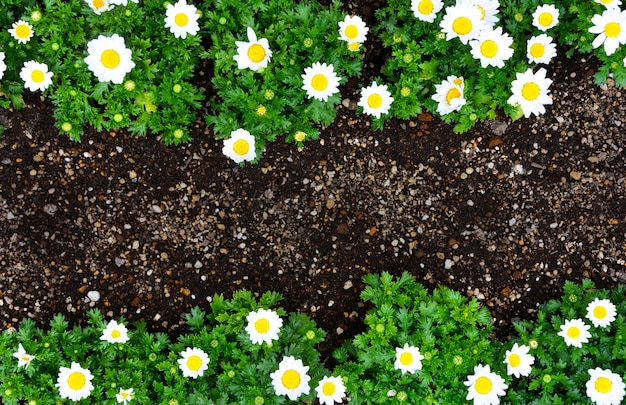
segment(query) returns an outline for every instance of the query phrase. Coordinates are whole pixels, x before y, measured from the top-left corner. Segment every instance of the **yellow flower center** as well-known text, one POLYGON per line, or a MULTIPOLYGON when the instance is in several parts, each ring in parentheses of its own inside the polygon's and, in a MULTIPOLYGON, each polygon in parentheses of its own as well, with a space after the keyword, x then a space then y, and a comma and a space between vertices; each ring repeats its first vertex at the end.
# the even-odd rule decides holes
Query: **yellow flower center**
POLYGON ((79 372, 74 372, 69 375, 69 376, 67 380, 68 385, 70 389, 75 390, 79 390, 83 388, 85 386, 86 382, 86 378, 83 373, 79 372))
POLYGON ((598 319, 602 319, 606 317, 607 315, 607 311, 605 307, 601 306, 596 306, 593 311, 593 313, 594 317, 598 319))
POLYGON ((463 36, 469 34, 472 30, 472 23, 470 19, 462 16, 455 19, 452 25, 452 28, 455 33, 461 36, 463 36))
POLYGON ((553 22, 553 16, 551 13, 547 12, 542 12, 538 18, 538 21, 540 25, 545 27, 550 26, 553 22))
POLYGON ((261 105, 259 105, 256 110, 256 112, 258 116, 262 116, 266 115, 267 111, 267 108, 265 106, 261 105))
POLYGON ((612 3, 613 0, 600 0, 602 4, 606 4, 604 5, 612 3))
POLYGON ((97 10, 105 6, 105 4, 103 0, 93 0, 92 3, 92 4, 96 10, 97 10))
POLYGON ((497 55, 498 50, 498 46, 496 42, 492 40, 486 40, 481 43, 480 50, 482 55, 488 58, 492 58, 497 55))
POLYGON ((119 330, 116 329, 111 332, 111 337, 114 339, 116 339, 120 337, 121 336, 121 332, 120 334, 119 330))
POLYGON ((604 31, 606 36, 611 38, 616 37, 620 34, 621 30, 621 27, 619 23, 615 22, 609 22, 605 27, 604 31))
POLYGON ((294 139, 298 142, 302 142, 305 138, 306 137, 306 133, 302 131, 297 131, 294 135, 294 139))
POLYGON ((538 58, 542 57, 545 53, 545 48, 543 44, 539 43, 535 43, 533 44, 532 44, 529 50, 530 55, 534 58, 538 58))
MULTIPOLYGON (((236 154, 241 155, 246 155, 248 152, 250 147, 249 142, 243 139, 238 139, 234 144, 233 149, 236 154)), ((255 323, 255 327, 256 329, 256 325, 255 323)))
POLYGON ((403 352, 405 353, 402 353, 399 359, 400 363, 404 365, 405 366, 411 365, 413 360, 413 358, 412 354, 408 352, 403 352))
POLYGON ((461 86, 463 83, 463 79, 461 78, 455 78, 453 81, 456 86, 461 86))
POLYGON ((328 85, 328 80, 326 76, 318 73, 318 74, 314 75, 311 81, 311 85, 314 90, 318 91, 322 91, 326 89, 328 85))
POLYGON ((530 82, 523 85, 521 92, 522 97, 523 97, 527 100, 532 100, 530 101, 537 99, 540 93, 540 89, 538 85, 534 82, 530 82))
POLYGON ((427 15, 431 14, 434 8, 434 6, 431 0, 424 0, 420 1, 417 7, 417 9, 420 14, 427 15))
POLYGON ((255 63, 259 63, 260 62, 265 58, 266 54, 265 50, 262 45, 261 45, 257 43, 253 43, 248 49, 247 53, 250 60, 255 63))
POLYGON ((383 101, 382 97, 378 94, 372 94, 368 96, 367 102, 368 106, 375 109, 380 108, 383 102, 383 101))
POLYGON ((476 380, 475 385, 474 384, 475 389, 479 394, 484 395, 488 394, 492 389, 492 383, 491 381, 488 377, 482 376, 476 380))
POLYGON ((23 39, 30 37, 31 31, 27 24, 19 24, 15 29, 15 33, 18 38, 23 39))
POLYGON ((567 334, 567 336, 573 339, 575 339, 579 337, 580 335, 580 330, 578 327, 574 326, 570 326, 568 329, 567 334))
POLYGON ((358 42, 349 42, 347 45, 348 50, 354 52, 358 50, 361 44, 358 42))
POLYGON ((122 391, 120 395, 123 399, 129 398, 127 397, 129 396, 128 392, 124 391, 122 391))
POLYGON ((45 77, 44 73, 40 70, 36 69, 38 70, 33 70, 31 74, 31 78, 34 82, 39 83, 43 82, 45 78, 45 77))
POLYGON ((347 38, 352 39, 356 38, 358 35, 359 31, 357 27, 353 24, 349 25, 345 28, 345 34, 347 38))
POLYGON ((269 331, 270 327, 270 323, 267 319, 263 318, 260 319, 259 319, 254 323, 254 327, 257 332, 261 334, 267 333, 269 331))
POLYGON ((174 17, 174 21, 179 27, 183 27, 187 25, 189 20, 188 16, 184 13, 179 13, 174 17))
POLYGON ((455 87, 453 87, 449 89, 446 96, 446 100, 448 104, 451 104, 452 100, 456 98, 461 97, 461 92, 455 87))
POLYGON ((595 385, 595 389, 599 392, 605 394, 610 392, 612 388, 612 383, 608 378, 604 377, 601 377, 597 378, 594 385, 595 385))
POLYGON ((324 383, 322 387, 322 391, 325 396, 331 396, 335 393, 336 389, 335 384, 329 381, 328 381, 324 383))
POLYGON ((296 370, 290 369, 283 373, 282 378, 281 376, 281 381, 284 387, 288 389, 294 389, 296 388, 300 385, 301 379, 300 375, 296 370))
POLYGON ((195 371, 199 370, 201 368, 202 364, 202 360, 199 356, 195 355, 191 355, 187 360, 187 366, 190 370, 195 371))
POLYGON ((108 50, 103 51, 101 55, 101 62, 103 66, 107 68, 112 69, 116 68, 120 63, 121 59, 119 54, 116 50, 110 49, 106 49, 108 50))
POLYGON ((511 367, 515 367, 514 368, 519 366, 521 362, 520 356, 517 354, 513 353, 508 356, 508 361, 511 367))
POLYGON ((30 356, 24 356, 20 358, 22 359, 20 360, 27 362, 31 361, 30 360, 30 356))

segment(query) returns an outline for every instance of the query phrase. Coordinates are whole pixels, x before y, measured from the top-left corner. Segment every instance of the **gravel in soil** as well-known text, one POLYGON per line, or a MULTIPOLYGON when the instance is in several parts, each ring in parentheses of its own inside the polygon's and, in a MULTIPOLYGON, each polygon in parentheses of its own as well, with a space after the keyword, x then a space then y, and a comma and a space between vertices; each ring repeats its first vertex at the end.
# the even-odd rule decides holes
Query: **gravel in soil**
MULTIPOLYGON (((577 56, 570 60, 562 56, 552 69, 554 104, 544 116, 511 122, 507 117, 480 124, 465 134, 454 134, 451 128, 427 113, 412 121, 391 120, 382 131, 371 131, 368 117, 355 114, 356 84, 346 86, 336 122, 302 150, 283 144, 270 145, 259 165, 240 167, 223 157, 220 144, 199 122, 193 130, 195 141, 179 147, 165 146, 155 137, 136 138, 122 133, 87 133, 79 144, 55 133, 50 104, 31 96, 28 108, 15 112, 0 109, 0 123, 7 128, 0 140, 0 327, 17 326, 25 316, 44 326, 56 312, 64 313, 73 324, 84 322, 87 309, 99 308, 107 317, 146 321, 152 331, 184 332, 183 314, 196 305, 207 308, 215 292, 228 296, 242 287, 259 294, 270 289, 284 294, 284 308, 309 314, 329 334, 321 349, 326 357, 346 339, 360 332, 367 307, 359 298, 364 274, 386 270, 396 274, 407 270, 426 286, 446 285, 478 299, 492 311, 498 339, 510 336, 515 319, 531 319, 539 304, 560 295, 563 282, 591 278, 600 288, 626 282, 625 111, 622 90, 593 84, 594 61, 577 56)), ((376 75, 376 65, 369 65, 370 75, 376 75)))

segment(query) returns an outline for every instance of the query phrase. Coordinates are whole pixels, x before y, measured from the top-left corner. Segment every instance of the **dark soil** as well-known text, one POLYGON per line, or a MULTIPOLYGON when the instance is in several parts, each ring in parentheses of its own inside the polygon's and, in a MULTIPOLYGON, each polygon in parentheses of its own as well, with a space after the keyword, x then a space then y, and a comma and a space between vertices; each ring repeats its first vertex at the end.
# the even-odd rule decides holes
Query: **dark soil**
MULTIPOLYGON (((0 327, 16 327, 25 316, 44 326, 56 312, 64 313, 73 324, 84 322, 88 308, 99 308, 109 317, 146 321, 151 330, 180 334, 186 312, 197 305, 207 309, 214 293, 229 295, 243 287, 259 294, 270 289, 284 294, 284 309, 307 313, 329 334, 321 349, 326 356, 345 339, 360 333, 367 306, 359 300, 363 274, 386 271, 397 274, 407 270, 430 289, 442 284, 477 298, 492 311, 498 339, 511 335, 513 320, 531 319, 539 304, 559 296, 565 280, 592 279, 599 288, 626 281, 625 112, 621 90, 593 85, 594 60, 578 55, 571 59, 560 57, 552 67, 554 105, 540 118, 486 122, 463 134, 453 134, 451 127, 427 113, 412 121, 391 120, 382 131, 371 131, 368 118, 348 108, 356 100, 357 83, 342 88, 347 107, 339 106, 337 120, 303 150, 278 142, 269 146, 259 165, 240 168, 222 155, 219 143, 200 121, 193 130, 194 141, 181 147, 165 146, 154 136, 135 138, 124 133, 86 133, 79 144, 56 134, 50 104, 30 95, 27 108, 17 111, 0 110, 0 124, 6 127, 0 146, 0 327)), ((369 43, 364 82, 380 73, 382 50, 369 43)), ((371 22, 377 3, 366 3, 357 10, 371 22)))

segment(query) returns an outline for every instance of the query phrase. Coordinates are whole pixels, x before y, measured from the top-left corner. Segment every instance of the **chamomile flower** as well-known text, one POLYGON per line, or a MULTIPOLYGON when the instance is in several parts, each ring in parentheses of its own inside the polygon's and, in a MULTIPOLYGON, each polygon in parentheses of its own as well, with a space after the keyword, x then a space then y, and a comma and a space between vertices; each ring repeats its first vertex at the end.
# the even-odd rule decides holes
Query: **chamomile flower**
POLYGON ((332 405, 335 403, 341 403, 345 397, 346 389, 345 385, 340 377, 332 377, 324 376, 319 382, 317 387, 315 388, 320 405, 332 405))
POLYGON ((582 343, 588 343, 589 339, 591 335, 588 330, 589 330, 590 326, 586 325, 581 319, 575 319, 571 320, 566 320, 564 324, 560 326, 560 331, 556 334, 564 338, 565 343, 569 346, 582 347, 582 343))
POLYGON ((590 378, 586 384, 586 392, 588 397, 597 405, 620 405, 626 393, 625 389, 626 385, 623 381, 619 374, 614 373, 610 370, 607 370, 596 367, 595 369, 589 369, 588 371, 590 378))
POLYGON ((432 23, 435 19, 437 14, 443 7, 443 0, 411 0, 411 8, 416 18, 422 21, 432 23))
POLYGON ((111 7, 109 0, 85 0, 90 7, 95 13, 95 14, 99 15, 106 11, 108 11, 111 7))
POLYGON ((24 86, 31 91, 45 91, 52 83, 52 79, 53 73, 48 71, 48 67, 46 64, 33 61, 26 61, 20 71, 20 77, 24 82, 24 86))
POLYGON ((364 21, 358 16, 347 16, 343 20, 338 23, 339 29, 339 39, 340 39, 349 43, 357 42, 358 43, 363 43, 366 41, 366 37, 369 30, 364 21))
POLYGON ((554 5, 550 4, 546 4, 537 7, 535 11, 532 15, 533 19, 533 26, 534 26, 542 31, 546 31, 553 27, 557 25, 559 21, 559 11, 554 5))
POLYGON ((553 38, 545 34, 540 34, 540 35, 529 38, 527 42, 527 56, 529 63, 545 64, 549 64, 552 58, 556 56, 556 44, 553 42, 553 38))
POLYGON ((118 403, 121 403, 125 405, 129 402, 134 398, 134 392, 133 388, 125 389, 120 388, 120 390, 118 394, 116 394, 116 399, 118 403))
POLYGON ((13 23, 11 29, 8 29, 8 31, 14 39, 23 44, 28 42, 34 34, 33 28, 28 22, 21 20, 13 23))
POLYGON ((616 7, 607 8, 601 15, 596 14, 591 19, 593 26, 589 28, 589 33, 598 34, 592 43, 593 47, 596 48, 603 44, 607 56, 612 55, 620 45, 626 43, 626 11, 622 11, 616 7))
POLYGON ((36 357, 27 353, 26 352, 21 343, 19 343, 17 352, 13 353, 13 357, 15 357, 18 361, 18 367, 21 367, 28 368, 31 362, 31 361, 36 357))
POLYGON ((103 331, 102 336, 99 338, 113 344, 116 343, 126 343, 129 339, 126 326, 122 324, 118 324, 115 320, 111 320, 103 331))
POLYGON ((508 104, 520 106, 525 117, 528 118, 532 114, 539 115, 545 113, 545 105, 549 105, 554 102, 549 94, 549 88, 552 83, 551 79, 546 78, 546 70, 542 67, 535 74, 530 67, 523 73, 517 73, 516 78, 512 83, 511 89, 512 93, 508 100, 508 104))
POLYGON ((505 389, 508 387, 505 383, 503 378, 496 374, 490 371, 490 366, 476 365, 474 368, 474 374, 469 376, 467 380, 463 383, 468 387, 467 401, 472 400, 475 405, 496 405, 500 403, 500 396, 505 396, 505 389))
POLYGON ((438 103, 437 109, 436 110, 439 114, 444 115, 454 111, 458 111, 466 104, 466 100, 464 97, 464 79, 460 77, 450 75, 440 84, 435 84, 435 93, 431 98, 438 103))
POLYGON ((268 40, 265 38, 258 39, 254 31, 251 27, 247 27, 247 32, 248 42, 242 41, 236 41, 235 43, 237 47, 237 55, 234 56, 234 60, 238 63, 238 69, 244 69, 249 68, 254 71, 265 68, 270 60, 272 53, 270 49, 268 40))
POLYGON ((230 158, 237 163, 240 163, 244 161, 251 161, 256 158, 255 139, 247 130, 241 128, 231 132, 230 138, 224 140, 224 142, 222 150, 223 154, 230 158))
POLYGON ((300 395, 309 393, 310 389, 309 384, 310 378, 307 373, 310 367, 304 365, 300 359, 296 359, 292 356, 286 356, 281 361, 277 370, 270 374, 271 381, 276 395, 286 395, 290 400, 295 401, 300 395))
POLYGON ((387 85, 379 85, 375 82, 370 85, 371 86, 366 87, 361 90, 361 97, 357 105, 363 107, 363 112, 374 116, 379 119, 382 114, 388 113, 392 102, 393 102, 393 98, 388 90, 387 85))
POLYGON ((596 298, 595 300, 588 304, 586 318, 590 320, 595 327, 605 327, 610 325, 616 318, 616 308, 614 304, 607 299, 602 299, 596 298))
POLYGON ((334 68, 332 64, 328 65, 325 63, 314 62, 312 66, 304 69, 304 74, 302 75, 303 83, 302 89, 306 91, 308 98, 314 98, 321 101, 327 101, 329 97, 337 93, 340 80, 334 71, 334 68))
POLYGON ((187 347, 185 351, 180 353, 182 358, 178 359, 179 368, 182 372, 184 377, 193 378, 201 377, 203 375, 204 371, 208 369, 208 365, 210 360, 207 354, 199 348, 193 348, 187 347))
POLYGON ((528 354, 530 347, 525 345, 519 346, 516 342, 512 348, 505 353, 505 358, 504 362, 507 366, 507 374, 517 377, 529 375, 532 369, 532 365, 535 359, 532 355, 528 354))
POLYGON ((402 374, 408 372, 412 374, 417 370, 422 370, 422 365, 421 361, 425 357, 420 353, 419 348, 412 346, 408 345, 406 342, 402 348, 396 348, 396 356, 394 365, 394 369, 401 370, 402 374))
POLYGON ((273 340, 278 339, 278 335, 283 324, 283 321, 275 311, 274 311, 261 308, 256 311, 251 311, 247 316, 247 325, 245 329, 249 336, 253 344, 260 344, 264 343, 271 344, 273 340))
POLYGON ((124 40, 125 39, 116 34, 109 37, 102 35, 88 42, 87 47, 88 56, 84 59, 88 68, 97 78, 101 82, 111 82, 115 84, 121 84, 124 80, 125 75, 131 71, 136 65, 132 60, 132 53, 130 49, 126 48, 124 40))
POLYGON ((491 65, 500 68, 504 67, 504 63, 513 56, 513 47, 512 49, 513 39, 507 33, 503 33, 502 27, 492 28, 486 25, 480 32, 475 39, 470 41, 471 51, 472 56, 480 61, 482 67, 485 68, 491 65))
POLYGON ((4 52, 0 52, 0 78, 1 80, 7 67, 4 61, 6 56, 4 52))
POLYGON ((617 7, 621 6, 622 2, 621 0, 594 0, 595 2, 603 5, 608 8, 611 7, 617 7))
POLYGON ((165 27, 170 29, 170 32, 173 33, 176 38, 186 38, 187 34, 196 35, 199 30, 198 20, 199 16, 197 8, 193 5, 187 4, 186 0, 180 0, 173 5, 169 4, 167 5, 165 21, 165 27))
POLYGON ((94 377, 89 370, 81 367, 79 363, 72 362, 70 367, 60 367, 60 369, 55 386, 59 389, 59 393, 61 397, 74 401, 78 401, 89 396, 94 387, 91 381, 94 377))
POLYGON ((487 26, 492 26, 499 21, 498 15, 500 5, 498 0, 459 0, 458 3, 468 3, 479 9, 481 13, 482 19, 487 26))
POLYGON ((446 41, 458 37, 463 44, 467 44, 469 40, 475 38, 485 24, 482 18, 482 14, 480 9, 470 4, 459 4, 445 8, 445 14, 440 24, 442 31, 446 36, 446 41))

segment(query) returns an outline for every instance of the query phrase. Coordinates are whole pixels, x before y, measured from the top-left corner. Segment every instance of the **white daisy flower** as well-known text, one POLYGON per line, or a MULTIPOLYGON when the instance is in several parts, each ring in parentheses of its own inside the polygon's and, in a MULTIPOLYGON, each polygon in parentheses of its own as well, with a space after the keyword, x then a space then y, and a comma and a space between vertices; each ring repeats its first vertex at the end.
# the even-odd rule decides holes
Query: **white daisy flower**
POLYGON ((4 52, 0 52, 0 78, 1 80, 3 76, 5 71, 6 71, 7 67, 4 61, 6 56, 4 52))
POLYGON ((35 357, 35 356, 28 354, 24 349, 21 343, 19 343, 17 352, 13 353, 13 357, 15 357, 18 361, 18 367, 21 367, 28 368, 28 367, 30 363, 35 357))
POLYGON ((530 67, 525 73, 516 73, 516 78, 512 83, 511 90, 512 94, 508 100, 509 104, 514 105, 518 104, 521 108, 524 115, 527 119, 532 114, 539 115, 545 112, 545 105, 549 105, 554 102, 549 94, 549 88, 553 81, 545 77, 547 72, 544 68, 540 68, 535 74, 530 67))
POLYGON ((126 343, 129 339, 126 326, 122 324, 118 324, 115 320, 111 320, 103 331, 102 336, 99 338, 113 344, 116 343, 126 343))
POLYGON ((504 383, 504 379, 498 375, 490 371, 490 366, 476 365, 474 368, 474 374, 469 376, 467 381, 463 382, 468 388, 468 393, 466 397, 468 401, 473 400, 475 405, 496 405, 500 403, 500 396, 505 396, 505 390, 508 386, 504 383))
POLYGON ((237 55, 234 56, 234 60, 238 63, 238 69, 244 69, 249 68, 255 71, 266 67, 271 58, 272 52, 269 48, 269 41, 265 38, 257 39, 255 32, 252 28, 248 27, 247 30, 248 42, 240 41, 236 41, 235 43, 237 47, 237 55))
POLYGON ((500 4, 498 0, 459 0, 458 3, 467 3, 472 5, 480 10, 482 18, 481 18, 487 26, 492 26, 499 21, 498 15, 499 11, 500 4))
POLYGON ((588 397, 597 405, 620 405, 626 393, 625 389, 626 385, 618 374, 614 373, 610 370, 607 370, 596 367, 595 369, 589 369, 590 378, 586 384, 586 392, 588 397))
POLYGON ((283 321, 275 311, 274 311, 261 308, 256 311, 250 312, 247 316, 247 325, 245 329, 249 336, 253 344, 260 344, 264 343, 271 344, 273 340, 278 340, 278 335, 283 324, 283 321))
POLYGON ((125 75, 131 71, 136 65, 132 60, 132 53, 130 49, 126 48, 124 40, 125 39, 116 34, 109 37, 100 34, 97 39, 94 39, 88 42, 87 47, 88 56, 85 59, 88 68, 97 78, 101 82, 111 82, 115 84, 121 84, 124 80, 125 75))
POLYGON ((337 93, 340 80, 334 71, 334 68, 332 64, 328 65, 326 63, 320 64, 319 62, 315 62, 312 66, 304 69, 302 90, 303 88, 306 92, 308 98, 314 98, 321 101, 327 101, 329 97, 337 93))
POLYGON ((110 0, 85 0, 90 7, 95 13, 95 14, 99 15, 108 10, 111 9, 111 5, 109 1, 110 0))
POLYGON ((393 100, 393 98, 388 90, 387 85, 379 85, 375 82, 369 86, 361 90, 361 97, 357 105, 363 107, 363 112, 374 116, 379 119, 382 114, 388 113, 393 100))
POLYGON ((165 21, 165 27, 170 29, 170 32, 173 33, 176 38, 186 38, 187 34, 196 35, 199 30, 199 26, 198 22, 199 16, 197 8, 193 5, 187 4, 186 0, 180 0, 173 5, 168 3, 167 6, 165 21))
POLYGON ((24 86, 31 91, 45 91, 52 83, 52 79, 53 73, 48 71, 48 67, 46 64, 33 61, 26 61, 20 71, 20 77, 24 82, 24 86))
POLYGON ((592 43, 593 47, 596 48, 603 44, 607 56, 611 55, 617 50, 619 46, 626 43, 626 11, 622 11, 618 8, 611 7, 606 10, 600 15, 595 15, 590 19, 594 25, 589 28, 589 33, 598 34, 592 43))
POLYGON ((422 21, 432 23, 435 19, 437 14, 443 7, 443 0, 411 0, 411 8, 416 18, 422 21))
POLYGON ((357 42, 358 43, 363 43, 366 41, 366 37, 369 30, 364 21, 358 16, 347 16, 343 20, 338 23, 339 27, 339 39, 351 43, 357 42))
POLYGON ((464 79, 460 77, 450 75, 440 84, 435 85, 435 93, 431 98, 438 103, 437 110, 436 110, 439 114, 444 115, 454 111, 458 111, 466 104, 466 100, 464 97, 464 79))
POLYGON ((538 6, 534 13, 532 14, 533 18, 533 26, 543 31, 546 31, 551 28, 557 25, 559 21, 559 11, 554 5, 550 4, 538 6))
POLYGON ((94 378, 90 371, 81 367, 79 363, 72 362, 70 367, 60 367, 60 369, 55 386, 59 389, 59 393, 61 397, 74 401, 78 401, 89 396, 94 387, 91 381, 94 378))
POLYGON ((121 403, 125 405, 129 402, 134 398, 134 392, 133 388, 125 389, 120 388, 120 390, 118 394, 116 394, 116 399, 118 403, 121 403))
POLYGON ((270 374, 274 390, 276 395, 286 395, 290 400, 295 401, 300 395, 309 393, 310 389, 309 384, 310 378, 307 373, 310 367, 304 365, 300 359, 296 359, 292 356, 285 356, 279 364, 279 369, 270 374))
POLYGON ((27 43, 31 39, 34 34, 33 27, 28 22, 21 20, 13 23, 12 28, 8 30, 12 37, 20 43, 27 43))
POLYGON ((621 6, 622 2, 621 0, 594 0, 595 2, 603 5, 608 8, 611 7, 617 7, 621 6))
POLYGON ((529 63, 545 64, 549 64, 552 58, 557 55, 556 45, 553 41, 553 38, 545 34, 541 34, 541 35, 530 37, 527 42, 527 56, 529 63))
POLYGON ((571 320, 566 320, 564 324, 560 326, 561 331, 556 334, 564 338, 565 343, 569 346, 582 347, 582 343, 588 343, 589 339, 591 335, 588 330, 589 330, 590 326, 586 325, 581 319, 575 319, 571 320))
POLYGON ((504 67, 504 63, 513 56, 513 47, 512 49, 513 39, 507 33, 503 33, 501 26, 494 29, 486 25, 480 32, 475 39, 470 41, 471 51, 472 56, 480 61, 483 68, 490 66, 494 66, 500 68, 504 67))
POLYGON ((446 41, 458 37, 463 44, 467 44, 469 40, 474 39, 486 23, 482 20, 482 14, 479 8, 469 4, 459 4, 445 8, 445 14, 441 23, 442 32, 446 34, 446 41))
POLYGON ((419 348, 412 346, 408 345, 406 342, 402 348, 396 348, 396 356, 394 366, 395 369, 400 370, 404 375, 407 372, 414 374, 416 370, 422 370, 422 365, 421 361, 425 357, 420 353, 419 348))
POLYGON ((525 345, 519 346, 516 342, 511 349, 505 353, 505 358, 504 362, 507 366, 507 374, 516 376, 514 377, 527 376, 530 374, 535 360, 533 356, 529 354, 530 347, 525 345))
POLYGON ((222 150, 223 154, 230 158, 237 163, 240 163, 244 161, 252 161, 256 158, 255 139, 247 130, 239 129, 232 132, 230 138, 224 140, 224 144, 222 150))
POLYGON ((180 354, 182 358, 178 359, 179 368, 182 372, 184 377, 193 378, 201 377, 203 375, 204 371, 208 369, 208 365, 210 360, 207 354, 199 348, 193 348, 187 347, 185 351, 180 354))
POLYGON ((605 327, 610 325, 616 318, 616 306, 612 302, 607 299, 602 299, 596 298, 595 300, 588 304, 586 317, 590 320, 595 327, 605 327))
POLYGON ((342 377, 331 377, 325 376, 320 380, 316 389, 317 395, 320 405, 332 405, 335 403, 342 403, 345 396, 346 387, 341 378, 342 377))

